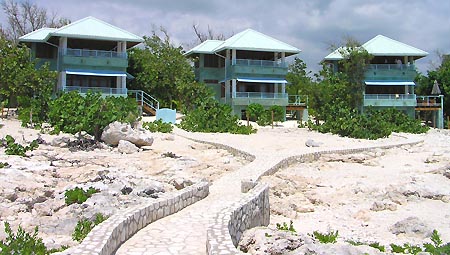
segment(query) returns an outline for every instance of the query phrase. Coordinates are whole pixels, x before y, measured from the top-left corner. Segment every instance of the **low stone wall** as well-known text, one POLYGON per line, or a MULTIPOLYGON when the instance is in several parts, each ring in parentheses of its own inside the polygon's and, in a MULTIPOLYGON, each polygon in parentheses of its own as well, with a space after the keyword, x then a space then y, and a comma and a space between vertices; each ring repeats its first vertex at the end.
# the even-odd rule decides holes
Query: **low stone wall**
POLYGON ((294 164, 310 162, 317 160, 323 155, 330 154, 351 154, 374 150, 375 149, 389 149, 398 147, 409 146, 415 145, 423 142, 423 140, 413 142, 389 145, 369 147, 363 148, 350 149, 336 150, 330 150, 303 154, 294 156, 288 157, 282 160, 276 164, 259 175, 255 177, 255 180, 259 181, 263 176, 267 176, 272 175, 281 169, 286 168, 294 164))
POLYGON ((149 224, 157 220, 177 212, 186 207, 208 196, 209 192, 209 182, 200 182, 184 189, 166 194, 164 197, 153 200, 146 204, 131 207, 113 215, 104 222, 94 228, 87 236, 82 243, 65 251, 54 254, 63 255, 80 255, 84 254, 95 255, 111 255, 119 248, 122 243, 130 238, 134 234, 149 224))
POLYGON ((207 254, 211 255, 222 254, 240 254, 236 247, 238 244, 244 231, 257 226, 267 226, 270 221, 269 194, 269 189, 268 184, 258 183, 254 188, 248 191, 243 198, 228 208, 223 209, 215 218, 213 225, 210 226, 207 231, 207 239, 206 244, 207 254))

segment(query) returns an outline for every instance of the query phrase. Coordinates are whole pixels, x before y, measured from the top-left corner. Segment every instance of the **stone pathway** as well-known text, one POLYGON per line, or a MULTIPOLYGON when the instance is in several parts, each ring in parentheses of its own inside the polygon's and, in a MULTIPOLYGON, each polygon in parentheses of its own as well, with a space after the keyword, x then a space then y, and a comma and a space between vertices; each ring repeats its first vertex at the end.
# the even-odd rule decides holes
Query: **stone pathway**
MULTIPOLYGON (((311 148, 304 146, 304 141, 294 150, 288 150, 282 147, 283 139, 268 141, 266 145, 255 147, 246 139, 229 139, 222 135, 220 136, 190 133, 175 128, 175 134, 194 139, 214 142, 224 144, 251 154, 255 156, 255 160, 238 170, 225 175, 213 183, 210 187, 210 195, 206 198, 174 214, 150 224, 141 230, 126 242, 117 250, 116 255, 134 255, 153 254, 157 255, 168 254, 178 254, 197 255, 206 253, 206 229, 212 222, 213 217, 224 208, 239 200, 241 195, 241 180, 251 179, 268 169, 272 167, 286 157, 311 152, 319 151, 319 148, 311 148)), ((359 148, 358 143, 350 143, 345 146, 347 148, 359 148)), ((320 148, 320 150, 326 150, 335 145, 331 144, 320 148)), ((285 139, 290 139, 287 135, 285 139)))

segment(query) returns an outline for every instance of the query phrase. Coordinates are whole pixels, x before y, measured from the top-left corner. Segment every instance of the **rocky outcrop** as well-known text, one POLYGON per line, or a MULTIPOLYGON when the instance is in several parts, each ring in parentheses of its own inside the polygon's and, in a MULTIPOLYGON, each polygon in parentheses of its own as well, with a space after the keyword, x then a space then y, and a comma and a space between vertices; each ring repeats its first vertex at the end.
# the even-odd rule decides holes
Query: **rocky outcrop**
POLYGON ((151 146, 154 140, 150 132, 143 129, 138 130, 134 129, 128 124, 115 121, 115 122, 109 124, 104 130, 101 137, 101 140, 108 144, 113 146, 117 146, 120 140, 128 141, 139 147, 144 146, 151 146))
POLYGON ((432 231, 430 227, 426 225, 423 221, 416 217, 409 217, 405 219, 396 223, 392 226, 391 225, 390 230, 392 233, 397 235, 402 233, 410 235, 414 234, 422 237, 426 237, 430 236, 432 231))
POLYGON ((137 146, 130 142, 125 140, 120 140, 118 146, 118 151, 122 153, 129 154, 135 153, 139 151, 139 148, 137 146))

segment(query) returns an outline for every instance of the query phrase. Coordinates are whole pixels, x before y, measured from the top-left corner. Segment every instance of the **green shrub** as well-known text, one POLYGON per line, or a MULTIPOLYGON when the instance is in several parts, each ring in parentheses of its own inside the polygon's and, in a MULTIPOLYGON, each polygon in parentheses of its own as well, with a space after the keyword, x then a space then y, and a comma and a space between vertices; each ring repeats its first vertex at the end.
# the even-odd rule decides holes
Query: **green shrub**
POLYGON ((257 121, 262 115, 264 111, 264 107, 260 104, 254 103, 252 103, 248 105, 247 109, 248 117, 253 121, 257 121))
POLYGON ((73 189, 66 190, 65 195, 65 201, 66 205, 70 205, 76 203, 81 204, 83 203, 94 194, 99 192, 100 191, 92 187, 85 191, 84 189, 77 187, 73 189))
POLYGON ((10 166, 9 163, 5 162, 0 162, 0 168, 5 168, 10 166))
POLYGON ((33 140, 29 145, 25 146, 21 145, 22 144, 15 143, 15 139, 11 136, 7 134, 4 140, 2 145, 6 147, 5 151, 6 155, 16 155, 24 157, 25 156, 27 151, 32 151, 39 147, 38 141, 37 140, 33 140))
POLYGON ((260 126, 266 126, 272 124, 272 111, 273 113, 273 121, 276 122, 280 122, 284 121, 284 111, 283 107, 275 105, 270 107, 269 109, 264 109, 264 108, 261 104, 253 103, 249 105, 247 109, 250 119, 254 121, 260 126))
POLYGON ((72 92, 63 94, 58 98, 54 100, 50 103, 50 110, 48 114, 49 122, 54 128, 55 132, 63 131, 62 132, 74 134, 81 131, 85 131, 89 134, 94 136, 96 140, 100 139, 103 129, 112 122, 117 121, 128 123, 134 122, 138 117, 138 108, 135 100, 131 98, 121 97, 104 97, 99 93, 94 93, 89 91, 85 96, 81 95, 74 91, 72 92))
POLYGON ((93 228, 101 223, 107 219, 107 217, 100 213, 97 213, 94 220, 92 221, 84 218, 78 221, 76 226, 72 234, 72 239, 75 241, 81 242, 88 234, 93 228))
POLYGON ((390 245, 392 252, 396 253, 411 254, 416 254, 423 251, 422 250, 420 246, 419 246, 406 243, 402 245, 390 244, 390 245))
POLYGON ((310 120, 307 124, 309 128, 316 130, 322 133, 330 133, 337 134, 341 136, 363 139, 376 139, 389 136, 393 132, 424 133, 430 128, 421 125, 420 121, 410 118, 405 114, 395 109, 375 110, 372 108, 367 108, 364 114, 359 114, 356 110, 346 107, 343 103, 338 104, 328 105, 323 107, 323 110, 329 112, 324 118, 324 123, 320 125, 312 123, 310 120))
POLYGON ((336 231, 332 231, 328 233, 323 233, 316 231, 313 232, 313 237, 321 243, 336 243, 337 241, 338 233, 337 229, 336 231))
POLYGON ((450 254, 450 243, 443 244, 443 243, 437 230, 433 230, 433 232, 431 236, 431 239, 432 243, 426 243, 423 245, 425 249, 425 251, 430 253, 434 255, 449 254, 450 254))
POLYGON ((276 226, 278 230, 294 232, 295 233, 296 231, 293 225, 293 221, 291 220, 289 225, 285 222, 282 223, 284 224, 277 223, 276 226))
POLYGON ((245 134, 250 134, 257 132, 250 126, 246 126, 240 125, 238 117, 232 114, 232 110, 230 106, 221 104, 215 101, 211 100, 204 103, 194 110, 189 112, 182 121, 179 126, 183 129, 188 131, 195 132, 207 132, 222 133, 245 134))
POLYGON ((271 116, 273 111, 273 121, 276 122, 282 122, 284 121, 285 111, 283 107, 276 105, 272 105, 268 110, 271 116))
POLYGON ((170 133, 173 131, 173 127, 171 123, 165 123, 161 119, 151 122, 144 122, 142 126, 144 128, 150 131, 151 132, 170 133))
POLYGON ((358 241, 348 240, 346 241, 349 243, 355 246, 366 245, 374 248, 377 249, 382 252, 385 252, 385 246, 381 245, 380 244, 379 242, 375 242, 367 243, 358 241))
POLYGON ((33 234, 26 232, 20 225, 16 234, 12 231, 9 223, 5 221, 5 232, 7 236, 5 240, 0 240, 0 255, 9 255, 13 254, 30 255, 45 255, 49 254, 49 252, 43 243, 41 238, 38 237, 38 227, 36 226, 34 230, 33 234))

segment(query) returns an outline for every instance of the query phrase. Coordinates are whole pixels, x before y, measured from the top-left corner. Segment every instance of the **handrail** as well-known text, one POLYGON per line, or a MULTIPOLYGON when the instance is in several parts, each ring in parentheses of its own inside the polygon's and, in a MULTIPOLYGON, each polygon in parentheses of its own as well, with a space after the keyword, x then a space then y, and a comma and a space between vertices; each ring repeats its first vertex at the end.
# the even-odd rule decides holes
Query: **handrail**
POLYGON ((288 98, 288 94, 286 93, 275 93, 257 92, 236 92, 236 96, 235 94, 234 98, 254 98, 269 99, 274 98, 272 99, 277 99, 288 98))
POLYGON ((83 94, 87 93, 89 91, 95 92, 99 92, 104 95, 127 95, 127 89, 125 88, 120 88, 100 87, 92 87, 72 86, 64 86, 62 90, 66 92, 75 91, 76 91, 83 94))
POLYGON ((128 90, 128 94, 131 95, 133 95, 134 94, 136 101, 140 103, 140 106, 144 106, 145 105, 151 108, 156 111, 157 110, 159 109, 160 105, 159 106, 159 101, 155 98, 147 93, 141 90, 128 90))
POLYGON ((408 64, 370 64, 368 67, 369 70, 415 70, 415 66, 412 64, 406 65, 408 64))
POLYGON ((291 105, 295 106, 304 105, 308 105, 308 101, 309 99, 307 95, 289 95, 288 98, 288 104, 291 105), (302 101, 302 98, 305 98, 306 96, 306 102, 302 101))
POLYGON ((68 48, 64 50, 62 50, 63 54, 64 55, 68 56, 85 57, 90 57, 109 58, 127 58, 127 53, 125 52, 108 51, 102 50, 98 50, 78 49, 74 49, 68 48))
POLYGON ((373 99, 380 100, 416 100, 416 95, 414 94, 365 94, 364 97, 364 99, 370 99, 375 100, 373 99))
POLYGON ((417 106, 436 106, 440 107, 442 103, 442 96, 417 96, 417 106))
POLYGON ((246 59, 235 59, 232 65, 236 65, 253 66, 257 66, 276 67, 287 67, 287 64, 283 62, 279 61, 260 60, 246 59))

